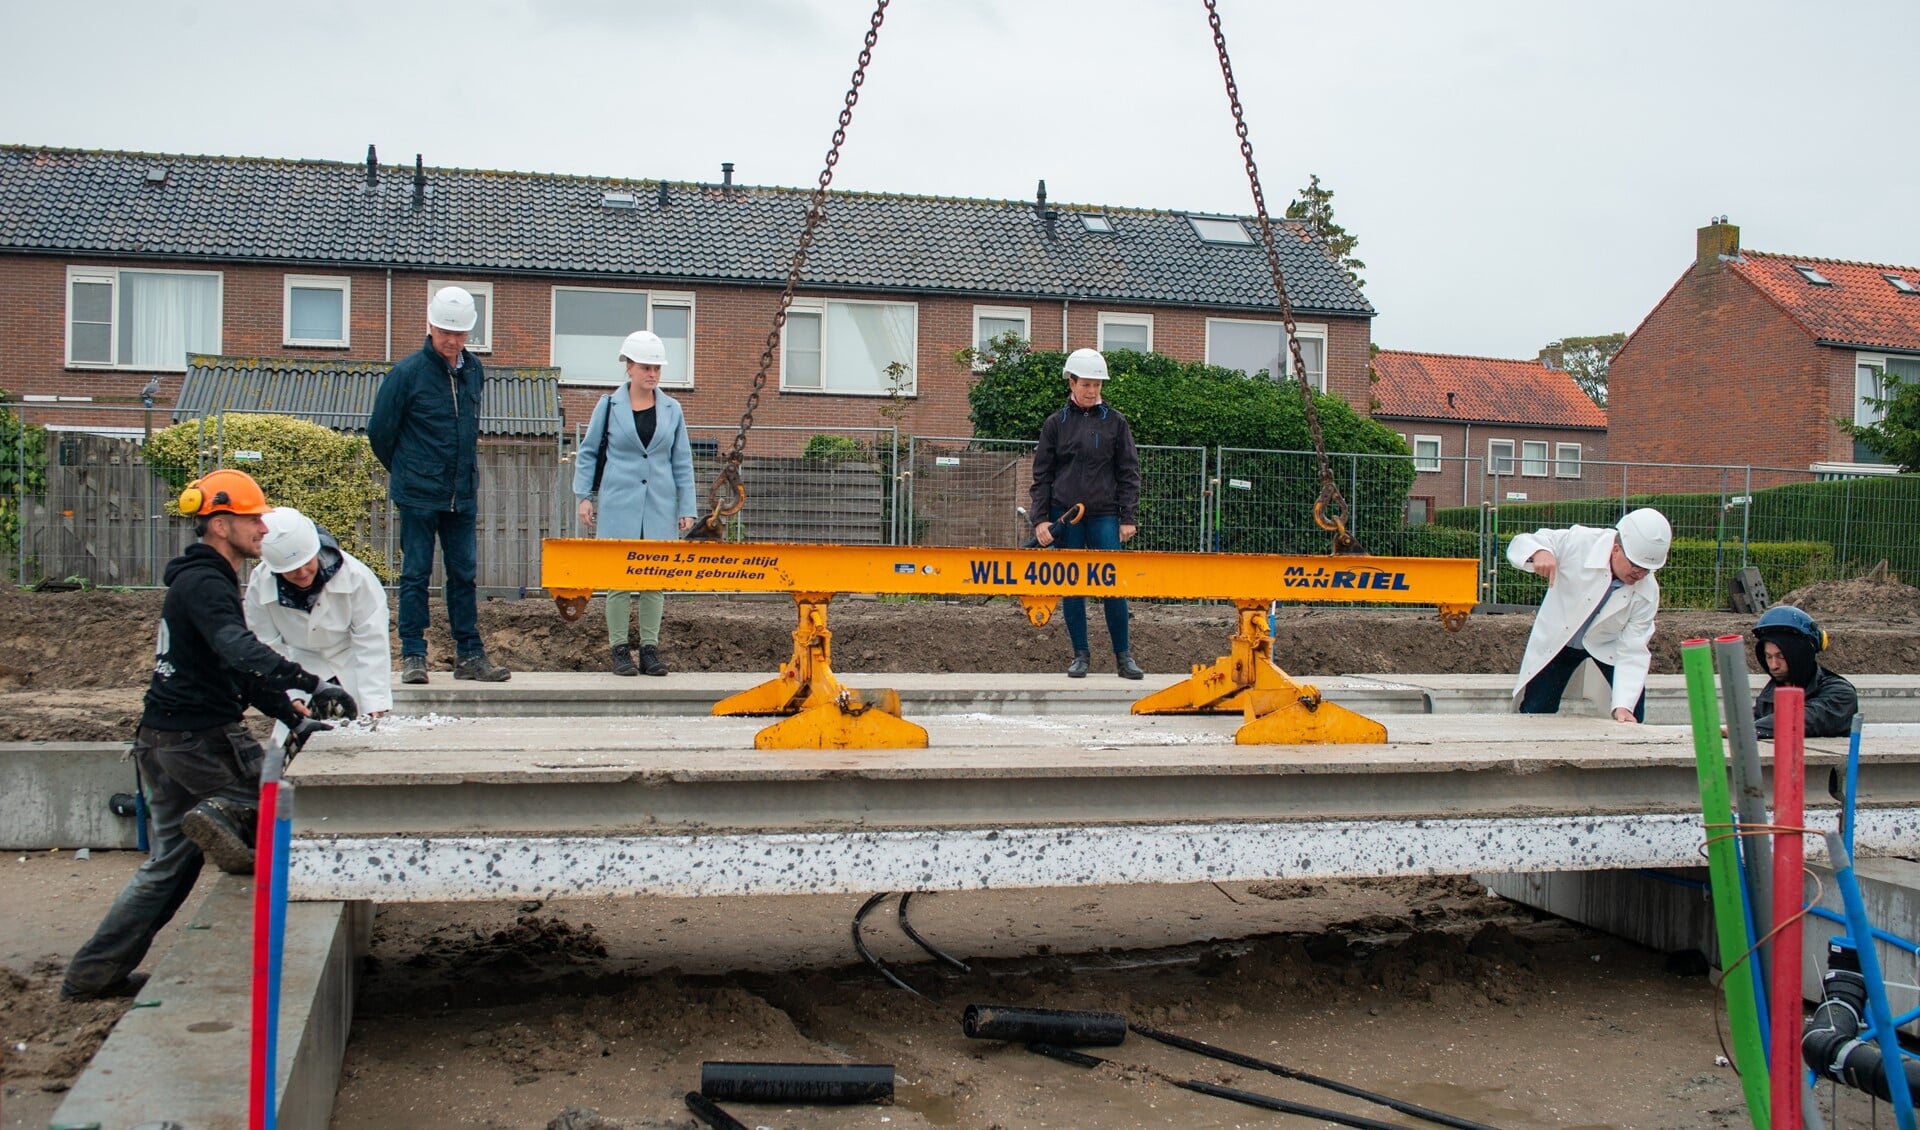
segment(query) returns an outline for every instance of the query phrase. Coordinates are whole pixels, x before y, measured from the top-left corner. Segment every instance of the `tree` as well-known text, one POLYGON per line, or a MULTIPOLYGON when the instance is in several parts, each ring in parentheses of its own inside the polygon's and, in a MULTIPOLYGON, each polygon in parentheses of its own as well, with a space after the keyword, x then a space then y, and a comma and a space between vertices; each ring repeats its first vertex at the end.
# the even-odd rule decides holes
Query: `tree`
POLYGON ((1626 334, 1618 332, 1598 336, 1569 337, 1550 343, 1540 350, 1539 358, 1547 367, 1567 372, 1587 395, 1600 407, 1606 407, 1608 372, 1611 360, 1625 343, 1626 334))
POLYGON ((1344 269, 1356 289, 1363 289, 1365 284, 1359 273, 1367 264, 1352 256, 1359 240, 1335 221, 1331 202, 1335 192, 1321 185, 1317 174, 1310 174, 1310 183, 1300 191, 1298 198, 1289 204, 1285 213, 1286 218, 1303 221, 1310 232, 1324 243, 1337 264, 1344 269))
POLYGON ((1845 419, 1835 421, 1853 438, 1865 444, 1885 459, 1898 465, 1903 473, 1920 473, 1920 382, 1904 383, 1898 375, 1880 373, 1879 378, 1884 384, 1884 397, 1868 398, 1868 402, 1883 411, 1883 417, 1875 424, 1862 426, 1845 419))

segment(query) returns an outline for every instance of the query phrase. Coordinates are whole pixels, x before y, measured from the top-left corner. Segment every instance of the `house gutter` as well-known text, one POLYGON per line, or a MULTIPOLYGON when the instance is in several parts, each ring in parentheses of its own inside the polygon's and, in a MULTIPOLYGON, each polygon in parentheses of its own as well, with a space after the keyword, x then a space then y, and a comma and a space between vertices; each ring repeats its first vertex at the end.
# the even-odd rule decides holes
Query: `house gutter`
POLYGON ((1469 506, 1468 481, 1469 477, 1466 472, 1467 463, 1471 456, 1472 447, 1471 438, 1471 423, 1462 421, 1464 430, 1462 460, 1462 506, 1469 506))
POLYGON ((385 273, 385 339, 383 360, 390 363, 392 359, 392 292, 393 274, 392 269, 389 265, 385 273))
POLYGON ((1068 319, 1070 300, 1064 297, 1061 299, 1062 315, 1061 340, 1061 352, 1067 352, 1069 343, 1068 338, 1068 319))

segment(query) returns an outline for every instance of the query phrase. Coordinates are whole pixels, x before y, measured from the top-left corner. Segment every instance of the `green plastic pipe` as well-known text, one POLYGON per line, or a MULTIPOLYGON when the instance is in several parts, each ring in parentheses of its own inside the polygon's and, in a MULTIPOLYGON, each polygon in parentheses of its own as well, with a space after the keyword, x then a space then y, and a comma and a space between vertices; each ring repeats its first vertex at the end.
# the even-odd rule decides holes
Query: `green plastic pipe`
POLYGON ((1733 825, 1710 643, 1703 638, 1682 642, 1681 653, 1687 688, 1705 830, 1710 840, 1708 859, 1716 932, 1723 971, 1721 986, 1724 992, 1734 1053, 1750 1118, 1756 1130, 1770 1130, 1770 1085, 1752 976, 1725 972, 1747 948, 1744 893, 1731 834, 1733 825))

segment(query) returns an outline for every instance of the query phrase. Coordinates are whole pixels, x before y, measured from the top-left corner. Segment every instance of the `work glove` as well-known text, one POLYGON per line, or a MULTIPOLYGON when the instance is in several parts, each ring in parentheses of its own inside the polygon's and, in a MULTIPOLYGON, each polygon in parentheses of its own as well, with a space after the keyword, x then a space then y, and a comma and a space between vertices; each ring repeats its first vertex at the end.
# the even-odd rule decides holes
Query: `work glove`
POLYGON ((311 717, 302 717, 290 728, 286 743, 288 760, 301 751, 309 738, 314 734, 333 730, 334 726, 311 717))
POLYGON ((355 719, 358 715, 355 699, 342 687, 331 682, 323 684, 313 692, 308 705, 313 717, 323 719, 328 718, 355 719))

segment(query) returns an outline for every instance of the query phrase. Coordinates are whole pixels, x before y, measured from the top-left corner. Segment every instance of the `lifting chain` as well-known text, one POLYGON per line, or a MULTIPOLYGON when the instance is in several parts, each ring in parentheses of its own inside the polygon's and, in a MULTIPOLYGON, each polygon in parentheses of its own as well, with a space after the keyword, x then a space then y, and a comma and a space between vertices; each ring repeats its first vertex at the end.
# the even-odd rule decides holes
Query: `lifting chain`
POLYGON ((723 539, 726 518, 738 513, 745 504, 746 492, 741 473, 745 442, 779 343, 812 240, 825 217, 826 198, 853 113, 890 0, 877 0, 838 120, 817 184, 811 195, 801 237, 790 262, 772 326, 768 333, 737 432, 729 451, 721 457, 722 468, 710 491, 711 513, 698 519, 685 536, 686 540, 723 539))
POLYGON ((1335 482, 1300 345, 1293 308, 1285 286, 1273 230, 1259 177, 1217 6, 1217 0, 1204 0, 1255 206, 1260 234, 1276 291, 1289 350, 1317 460, 1320 491, 1313 508, 1314 521, 1322 529, 1333 533, 1332 553, 1362 553, 1350 531, 1348 504, 1335 482))

